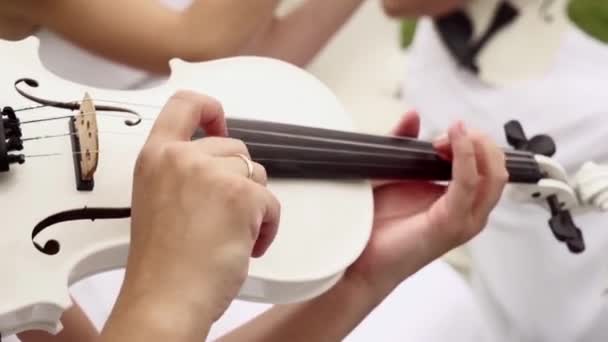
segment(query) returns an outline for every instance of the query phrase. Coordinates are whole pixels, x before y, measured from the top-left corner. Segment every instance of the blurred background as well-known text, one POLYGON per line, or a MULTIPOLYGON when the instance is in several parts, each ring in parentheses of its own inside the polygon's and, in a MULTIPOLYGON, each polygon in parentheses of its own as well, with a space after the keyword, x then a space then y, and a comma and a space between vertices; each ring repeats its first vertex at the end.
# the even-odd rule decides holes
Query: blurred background
MULTIPOLYGON (((404 77, 406 57, 404 51, 401 47, 400 22, 396 20, 388 20, 382 9, 379 1, 367 1, 334 38, 308 69, 333 90, 353 116, 357 127, 363 131, 383 134, 390 130, 401 115, 407 110, 407 106, 398 97, 400 83, 404 77)), ((282 11, 287 11, 302 0, 284 0, 282 11)))

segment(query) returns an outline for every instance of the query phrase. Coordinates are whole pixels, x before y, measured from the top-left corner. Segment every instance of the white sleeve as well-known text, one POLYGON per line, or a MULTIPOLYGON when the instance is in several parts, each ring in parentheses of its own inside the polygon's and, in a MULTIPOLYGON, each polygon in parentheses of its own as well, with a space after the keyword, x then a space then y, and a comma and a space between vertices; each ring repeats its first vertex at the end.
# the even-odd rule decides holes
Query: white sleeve
POLYGON ((572 185, 576 190, 582 204, 598 208, 603 211, 608 211, 608 164, 601 165, 593 162, 587 162, 580 169, 572 180, 573 184, 572 185))

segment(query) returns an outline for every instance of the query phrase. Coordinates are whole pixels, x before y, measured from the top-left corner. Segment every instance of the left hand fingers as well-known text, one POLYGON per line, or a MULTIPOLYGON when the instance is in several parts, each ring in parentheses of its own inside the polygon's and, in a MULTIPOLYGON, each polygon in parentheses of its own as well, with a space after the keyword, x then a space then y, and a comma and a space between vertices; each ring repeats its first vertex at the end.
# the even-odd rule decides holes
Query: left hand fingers
POLYGON ((505 153, 485 135, 476 135, 474 138, 474 144, 478 157, 478 169, 480 176, 480 182, 473 210, 474 214, 480 217, 481 220, 485 220, 489 215, 492 209, 496 206, 499 201, 505 185, 509 179, 509 175, 507 171, 505 153))
POLYGON ((447 212, 441 216, 444 225, 462 225, 464 239, 467 240, 485 226, 491 212, 498 202, 508 178, 504 152, 487 137, 476 132, 465 132, 462 126, 458 124, 449 130, 449 143, 453 156, 453 168, 452 181, 448 188, 447 199, 447 212))
MULTIPOLYGON (((472 208, 473 214, 483 217, 487 216, 491 210, 495 207, 499 200, 505 185, 509 177, 506 167, 506 159, 504 151, 500 148, 487 136, 475 131, 470 131, 468 134, 472 142, 476 157, 476 170, 475 177, 479 177, 479 184, 477 184, 477 193, 472 208)), ((452 144, 454 140, 448 139, 447 135, 437 139, 434 143, 437 152, 444 158, 449 160, 453 159, 452 144)))
POLYGON ((457 217, 458 219, 471 215, 480 176, 478 171, 477 158, 474 144, 463 123, 461 121, 449 129, 449 138, 452 149, 453 158, 452 165, 452 180, 448 186, 448 190, 446 195, 448 210, 446 214, 445 219, 457 217))
MULTIPOLYGON (((414 111, 409 111, 404 115, 396 126, 392 129, 391 134, 392 136, 414 138, 418 137, 420 129, 420 119, 418 113, 414 111)), ((372 180, 372 187, 376 188, 386 184, 394 183, 394 180, 372 180)))
POLYGON ((215 99, 203 94, 189 91, 179 91, 171 96, 159 114, 149 134, 148 140, 165 141, 190 141, 197 128, 202 128, 208 135, 227 136, 227 130, 223 108, 220 102, 215 99))
POLYGON ((392 136, 403 137, 417 138, 419 134, 420 128, 420 117, 416 111, 409 111, 404 115, 396 126, 391 132, 392 136))

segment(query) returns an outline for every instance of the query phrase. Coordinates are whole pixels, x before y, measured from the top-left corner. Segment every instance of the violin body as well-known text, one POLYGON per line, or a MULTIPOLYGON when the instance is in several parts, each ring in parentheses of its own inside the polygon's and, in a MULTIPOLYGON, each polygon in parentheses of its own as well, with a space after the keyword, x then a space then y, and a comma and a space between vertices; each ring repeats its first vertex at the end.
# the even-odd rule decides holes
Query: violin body
MULTIPOLYGON (((0 106, 13 108, 21 124, 23 150, 8 153, 23 153, 23 160, 7 165, 11 169, 0 173, 0 206, 2 210, 2 230, 0 267, 3 271, 3 281, 0 287, 0 332, 5 335, 38 328, 55 334, 61 328, 59 317, 71 304, 67 287, 86 277, 125 266, 130 238, 130 221, 127 210, 130 206, 134 163, 155 118, 168 98, 179 89, 193 90, 216 98, 223 104, 227 117, 268 120, 273 122, 354 131, 352 119, 331 91, 310 74, 294 66, 271 59, 252 57, 232 58, 201 63, 171 62, 172 74, 164 84, 149 89, 125 91, 86 87, 60 78, 46 70, 37 57, 38 39, 30 38, 17 42, 0 41, 2 76, 0 84, 0 106), (39 105, 17 92, 15 82, 23 78, 37 81, 38 88, 23 80, 19 86, 24 92, 53 101, 83 101, 78 110, 72 111, 51 106, 21 111, 17 109, 39 105), (112 105, 136 111, 141 117, 140 123, 130 125, 125 122, 138 119, 127 112, 97 113, 95 121, 89 120, 91 107, 112 100, 112 105), (74 126, 85 123, 89 132, 99 132, 97 137, 74 131, 74 126), (86 140, 99 149, 83 151, 75 137, 86 140), (47 120, 66 115, 77 115, 73 118, 47 120), (83 179, 83 168, 88 168, 87 178, 83 179)), ((303 300, 319 295, 338 281, 345 270, 362 252, 370 236, 373 216, 372 188, 368 181, 356 179, 338 180, 270 179, 268 186, 282 204, 281 221, 277 238, 264 257, 252 260, 249 275, 237 298, 268 303, 284 303, 303 300)))

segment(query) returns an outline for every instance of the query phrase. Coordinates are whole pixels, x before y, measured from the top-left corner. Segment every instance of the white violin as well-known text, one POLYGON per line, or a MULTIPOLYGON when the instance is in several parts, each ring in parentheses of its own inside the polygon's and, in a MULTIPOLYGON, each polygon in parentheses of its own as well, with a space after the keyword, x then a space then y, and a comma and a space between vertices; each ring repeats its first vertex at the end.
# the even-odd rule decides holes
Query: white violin
MULTIPOLYGON (((230 135, 246 142, 254 160, 265 166, 270 178, 269 187, 283 205, 279 234, 264 258, 252 260, 248 277, 239 295, 240 299, 269 303, 289 303, 318 296, 335 284, 364 249, 370 236, 373 216, 372 178, 421 179, 443 181, 450 180, 452 166, 435 153, 430 143, 412 139, 375 136, 355 132, 351 118, 331 91, 318 80, 303 70, 277 60, 253 57, 231 58, 202 63, 171 62, 172 74, 164 84, 150 89, 123 91, 87 87, 62 79, 47 71, 38 59, 38 39, 30 38, 19 42, 0 41, 0 104, 3 108, 0 123, 0 204, 3 211, 0 268, 5 276, 0 289, 0 333, 7 335, 38 328, 55 334, 60 328, 60 315, 72 305, 67 287, 85 277, 125 266, 129 243, 131 186, 134 162, 156 116, 170 95, 181 89, 189 89, 215 97, 222 103, 227 114, 230 135)), ((536 139, 527 140, 516 123, 510 123, 506 130, 518 149, 506 152, 511 180, 526 197, 536 201, 548 201, 555 221, 552 225, 557 236, 577 253, 584 249, 580 230, 568 222, 568 209, 578 206, 576 195, 568 185, 564 171, 549 158, 529 151, 536 139)))

